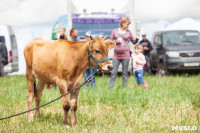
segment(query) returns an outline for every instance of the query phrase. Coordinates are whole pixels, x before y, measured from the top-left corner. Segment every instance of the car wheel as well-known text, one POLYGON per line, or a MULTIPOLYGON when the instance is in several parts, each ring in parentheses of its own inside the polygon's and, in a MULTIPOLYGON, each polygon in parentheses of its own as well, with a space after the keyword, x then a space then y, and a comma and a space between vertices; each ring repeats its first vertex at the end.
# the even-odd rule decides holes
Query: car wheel
POLYGON ((166 68, 163 63, 160 63, 157 68, 157 75, 160 76, 164 76, 169 75, 169 72, 166 68))
POLYGON ((151 75, 154 74, 156 74, 156 70, 153 69, 153 66, 151 61, 150 59, 150 63, 151 75))
POLYGON ((152 67, 151 70, 151 74, 156 74, 156 73, 155 69, 154 71, 152 67))

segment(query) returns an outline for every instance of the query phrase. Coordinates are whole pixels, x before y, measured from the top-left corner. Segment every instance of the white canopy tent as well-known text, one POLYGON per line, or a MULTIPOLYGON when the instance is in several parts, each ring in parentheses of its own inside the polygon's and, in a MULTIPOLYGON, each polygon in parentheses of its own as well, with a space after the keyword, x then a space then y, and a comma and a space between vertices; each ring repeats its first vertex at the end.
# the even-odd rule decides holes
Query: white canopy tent
POLYGON ((196 30, 200 32, 200 23, 199 22, 194 20, 190 18, 185 18, 183 19, 182 19, 178 21, 173 24, 169 25, 167 28, 163 29, 164 31, 175 30, 196 30))

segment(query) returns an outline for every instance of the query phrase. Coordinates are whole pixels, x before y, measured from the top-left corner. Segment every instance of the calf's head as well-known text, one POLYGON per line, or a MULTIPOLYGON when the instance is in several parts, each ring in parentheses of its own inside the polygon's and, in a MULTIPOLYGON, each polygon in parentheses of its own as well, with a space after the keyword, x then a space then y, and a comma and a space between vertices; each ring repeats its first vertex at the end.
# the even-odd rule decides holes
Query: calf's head
MULTIPOLYGON (((101 38, 94 38, 96 39, 91 38, 91 41, 89 43, 89 49, 90 53, 96 60, 100 61, 105 59, 108 58, 108 51, 110 50, 116 46, 115 42, 111 41, 110 40, 105 42, 105 39, 101 38)), ((102 63, 98 62, 99 64, 99 65, 98 69, 100 70, 107 71, 111 71, 113 68, 113 66, 110 60, 108 60, 102 63)), ((95 61, 90 58, 91 65, 95 67, 97 63, 95 61)))

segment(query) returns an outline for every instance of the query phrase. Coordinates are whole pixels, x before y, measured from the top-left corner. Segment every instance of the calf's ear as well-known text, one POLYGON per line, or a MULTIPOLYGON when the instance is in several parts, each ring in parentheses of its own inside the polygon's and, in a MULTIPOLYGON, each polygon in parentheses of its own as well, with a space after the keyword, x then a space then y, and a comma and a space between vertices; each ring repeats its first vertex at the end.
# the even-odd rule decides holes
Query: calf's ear
POLYGON ((89 37, 91 38, 89 39, 94 40, 94 37, 92 36, 89 37))
POLYGON ((92 51, 94 44, 94 40, 90 40, 88 44, 89 46, 89 50, 92 51))
POLYGON ((116 43, 113 41, 109 40, 105 42, 105 43, 109 50, 110 50, 116 46, 116 43))

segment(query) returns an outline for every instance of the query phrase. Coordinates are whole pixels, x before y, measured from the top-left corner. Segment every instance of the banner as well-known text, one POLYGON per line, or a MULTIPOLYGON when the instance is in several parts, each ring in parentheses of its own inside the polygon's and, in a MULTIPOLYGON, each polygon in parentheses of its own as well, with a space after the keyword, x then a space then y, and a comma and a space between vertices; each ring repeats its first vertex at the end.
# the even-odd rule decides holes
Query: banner
POLYGON ((119 23, 121 18, 126 16, 126 15, 122 13, 117 13, 119 14, 115 13, 93 13, 89 14, 72 14, 72 22, 75 23, 79 23, 94 24, 98 24, 98 23, 102 24, 106 24, 119 23))

